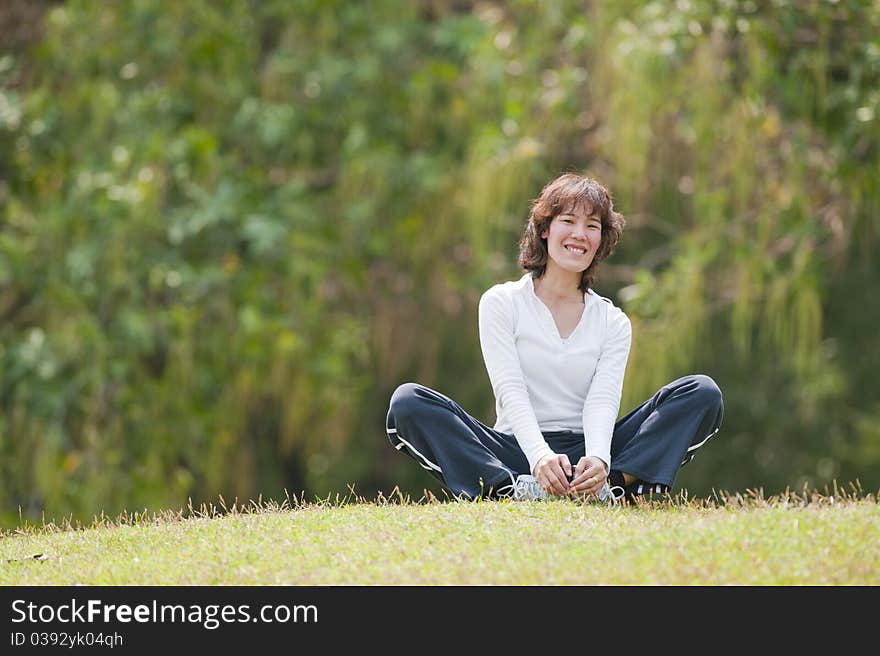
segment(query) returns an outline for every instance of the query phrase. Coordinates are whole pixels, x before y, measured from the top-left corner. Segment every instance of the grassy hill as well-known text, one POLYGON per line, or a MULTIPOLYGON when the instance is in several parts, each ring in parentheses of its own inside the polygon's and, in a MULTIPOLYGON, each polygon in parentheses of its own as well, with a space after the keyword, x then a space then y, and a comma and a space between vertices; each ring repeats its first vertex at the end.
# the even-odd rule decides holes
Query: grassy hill
POLYGON ((876 495, 833 491, 763 497, 760 492, 715 495, 711 500, 678 498, 626 507, 611 507, 571 500, 519 503, 510 501, 469 503, 381 496, 371 501, 358 497, 305 503, 297 500, 192 509, 96 519, 90 526, 27 525, 0 536, 0 584, 5 585, 207 585, 518 584, 629 585, 745 584, 758 585, 880 585, 880 509, 876 495))

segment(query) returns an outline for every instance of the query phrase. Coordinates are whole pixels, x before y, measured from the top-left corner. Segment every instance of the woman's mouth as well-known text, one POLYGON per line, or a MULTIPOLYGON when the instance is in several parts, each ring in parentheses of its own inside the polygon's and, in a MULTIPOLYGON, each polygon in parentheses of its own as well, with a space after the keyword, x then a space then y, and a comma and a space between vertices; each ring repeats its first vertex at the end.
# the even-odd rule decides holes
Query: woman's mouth
POLYGON ((567 245, 563 247, 571 253, 578 256, 582 256, 586 254, 586 249, 576 246, 571 245, 567 245))

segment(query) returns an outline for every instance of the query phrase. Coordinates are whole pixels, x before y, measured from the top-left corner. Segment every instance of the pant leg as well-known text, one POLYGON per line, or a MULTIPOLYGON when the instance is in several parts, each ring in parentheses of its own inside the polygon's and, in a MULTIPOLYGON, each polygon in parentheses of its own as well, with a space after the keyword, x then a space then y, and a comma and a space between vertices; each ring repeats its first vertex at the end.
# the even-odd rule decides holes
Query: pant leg
POLYGON ((630 474, 647 483, 658 483, 671 487, 679 469, 693 458, 695 454, 720 428, 723 418, 723 401, 721 392, 714 380, 704 375, 690 375, 678 379, 661 388, 653 397, 616 422, 611 445, 612 469, 630 474))
POLYGON ((450 398, 427 387, 413 383, 405 383, 397 388, 392 396, 386 420, 386 433, 392 446, 412 457, 424 468, 439 480, 456 496, 475 498, 486 496, 493 490, 512 484, 519 473, 529 473, 528 461, 513 436, 496 431, 471 416, 450 398))

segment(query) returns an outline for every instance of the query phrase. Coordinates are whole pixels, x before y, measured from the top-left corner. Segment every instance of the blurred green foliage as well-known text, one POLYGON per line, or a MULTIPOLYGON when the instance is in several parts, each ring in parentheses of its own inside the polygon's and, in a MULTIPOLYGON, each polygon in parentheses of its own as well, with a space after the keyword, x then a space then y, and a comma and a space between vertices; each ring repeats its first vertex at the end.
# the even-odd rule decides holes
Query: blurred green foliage
POLYGON ((587 172, 607 183, 629 224, 616 254, 605 264, 595 288, 618 302, 633 319, 634 339, 621 410, 622 414, 674 377, 699 372, 713 376, 725 392, 726 421, 717 439, 678 478, 693 493, 761 486, 767 491, 858 478, 867 489, 880 486, 880 405, 877 382, 880 305, 869 300, 880 271, 874 252, 880 238, 880 10, 872 0, 614 2, 399 2, 142 0, 118 3, 46 2, 41 31, 25 45, 6 39, 0 57, 0 506, 6 523, 44 512, 53 517, 182 505, 203 500, 345 493, 350 483, 358 492, 439 490, 433 480, 387 446, 383 428, 388 399, 396 386, 411 379, 442 390, 491 425, 494 403, 478 346, 475 303, 487 286, 517 277, 516 246, 529 204, 545 182, 566 169, 587 172))

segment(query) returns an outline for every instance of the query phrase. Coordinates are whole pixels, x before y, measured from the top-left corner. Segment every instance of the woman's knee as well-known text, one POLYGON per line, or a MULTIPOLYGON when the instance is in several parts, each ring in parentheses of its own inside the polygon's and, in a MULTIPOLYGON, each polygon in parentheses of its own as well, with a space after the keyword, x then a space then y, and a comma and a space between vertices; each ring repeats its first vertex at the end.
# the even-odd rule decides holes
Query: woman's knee
POLYGON ((723 408, 723 397, 720 388, 714 380, 710 376, 702 374, 692 376, 697 386, 695 393, 701 402, 711 407, 719 408, 723 408))
POLYGON ((423 403, 417 392, 423 387, 416 383, 409 382, 399 385, 391 396, 389 412, 395 419, 399 420, 404 417, 411 416, 419 407, 423 403))

